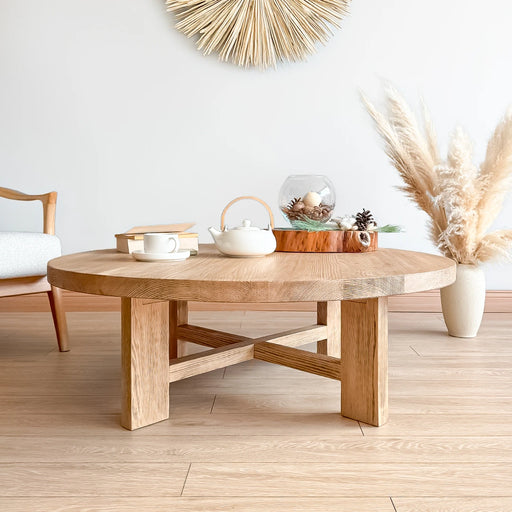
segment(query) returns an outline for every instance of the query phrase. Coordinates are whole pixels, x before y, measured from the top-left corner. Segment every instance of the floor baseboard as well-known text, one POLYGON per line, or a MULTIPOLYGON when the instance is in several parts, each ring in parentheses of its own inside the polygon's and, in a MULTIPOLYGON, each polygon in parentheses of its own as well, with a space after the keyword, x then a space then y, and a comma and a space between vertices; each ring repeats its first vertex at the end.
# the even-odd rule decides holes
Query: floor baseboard
MULTIPOLYGON (((395 312, 441 312, 441 307, 439 290, 422 292, 405 295, 393 296, 389 297, 389 310, 395 312)), ((273 311, 314 311, 316 307, 315 303, 301 303, 236 304, 230 303, 190 303, 190 311, 231 311, 238 310, 273 311)), ((96 311, 101 312, 120 311, 120 298, 91 295, 68 291, 63 291, 64 301, 66 311, 75 312, 96 311)), ((0 312, 50 312, 46 293, 0 298, 0 312)), ((485 312, 506 313, 512 312, 512 291, 491 290, 487 292, 485 312)))

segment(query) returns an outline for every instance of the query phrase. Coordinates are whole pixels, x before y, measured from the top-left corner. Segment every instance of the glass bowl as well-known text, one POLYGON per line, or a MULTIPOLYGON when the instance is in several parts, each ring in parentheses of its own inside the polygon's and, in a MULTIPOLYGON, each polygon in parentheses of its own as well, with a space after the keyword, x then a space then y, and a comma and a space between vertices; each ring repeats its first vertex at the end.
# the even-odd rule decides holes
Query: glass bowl
POLYGON ((321 175, 305 175, 291 175, 286 179, 281 188, 279 194, 279 207, 286 220, 294 227, 297 223, 306 222, 317 222, 324 223, 329 221, 335 208, 336 199, 334 186, 328 177, 321 175))

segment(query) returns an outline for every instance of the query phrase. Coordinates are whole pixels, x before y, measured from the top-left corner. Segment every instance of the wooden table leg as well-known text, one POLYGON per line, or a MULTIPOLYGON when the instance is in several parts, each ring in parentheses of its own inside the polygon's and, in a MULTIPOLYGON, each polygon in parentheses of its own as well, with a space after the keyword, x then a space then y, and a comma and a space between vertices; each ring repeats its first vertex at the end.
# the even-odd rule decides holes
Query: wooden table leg
POLYGON ((169 360, 184 356, 186 351, 186 342, 177 339, 177 327, 188 323, 188 301, 169 301, 169 360))
POLYGON ((317 342, 317 353, 339 358, 341 357, 341 303, 338 301, 331 301, 327 302, 317 302, 317 324, 327 326, 327 339, 317 342))
POLYGON ((145 299, 122 298, 121 310, 122 318, 122 392, 121 425, 127 429, 132 430, 169 418, 169 340, 168 317, 169 311, 167 302, 157 302, 145 299))
POLYGON ((375 426, 380 426, 387 422, 388 416, 388 333, 387 310, 387 297, 381 297, 363 300, 345 301, 341 302, 341 352, 342 372, 341 385, 342 389, 341 400, 341 415, 375 426))

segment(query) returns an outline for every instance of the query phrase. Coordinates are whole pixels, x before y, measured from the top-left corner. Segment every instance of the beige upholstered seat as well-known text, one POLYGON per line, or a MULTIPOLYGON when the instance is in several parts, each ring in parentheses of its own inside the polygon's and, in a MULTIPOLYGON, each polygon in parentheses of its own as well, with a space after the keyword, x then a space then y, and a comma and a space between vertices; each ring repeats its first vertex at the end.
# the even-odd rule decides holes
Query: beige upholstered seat
POLYGON ((0 232, 0 279, 6 279, 22 277, 38 276, 42 276, 46 275, 47 269, 47 262, 52 259, 61 255, 61 249, 60 240, 54 235, 42 233, 16 232, 0 232))

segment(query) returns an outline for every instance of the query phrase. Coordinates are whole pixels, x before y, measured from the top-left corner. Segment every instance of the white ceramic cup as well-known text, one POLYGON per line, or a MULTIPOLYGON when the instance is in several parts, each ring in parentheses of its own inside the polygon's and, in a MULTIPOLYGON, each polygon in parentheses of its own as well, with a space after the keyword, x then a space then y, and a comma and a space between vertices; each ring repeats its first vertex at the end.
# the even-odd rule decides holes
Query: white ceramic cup
POLYGON ((180 246, 178 234, 169 233, 146 233, 144 236, 144 253, 155 254, 173 253, 178 252, 180 246))

